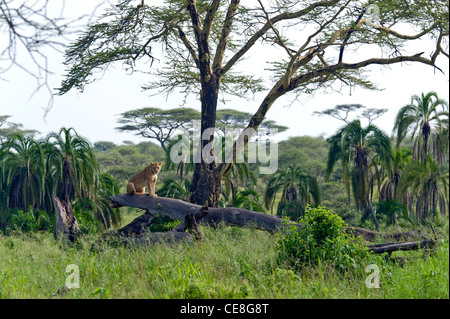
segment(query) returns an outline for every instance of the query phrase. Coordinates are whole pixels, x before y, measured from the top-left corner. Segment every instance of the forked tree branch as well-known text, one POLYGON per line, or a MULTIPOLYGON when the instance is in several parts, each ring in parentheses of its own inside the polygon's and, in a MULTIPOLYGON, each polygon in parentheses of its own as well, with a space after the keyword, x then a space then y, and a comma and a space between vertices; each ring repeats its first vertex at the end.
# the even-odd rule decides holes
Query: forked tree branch
POLYGON ((178 31, 178 35, 181 40, 191 55, 194 60, 195 64, 196 64, 197 68, 200 68, 200 64, 198 55, 194 48, 192 44, 186 36, 185 32, 182 30, 180 26, 176 25, 176 27, 178 31))
MULTIPOLYGON (((257 111, 253 116, 248 124, 247 129, 251 128, 256 131, 264 119, 271 106, 278 98, 286 93, 296 89, 301 85, 315 78, 318 78, 325 75, 333 75, 342 70, 349 70, 358 69, 376 64, 381 65, 388 65, 403 62, 418 62, 436 67, 432 60, 421 57, 421 54, 417 54, 412 56, 400 56, 386 59, 380 58, 373 58, 355 63, 339 63, 309 72, 292 78, 288 87, 284 87, 284 79, 282 78, 276 83, 260 105, 257 111)), ((218 165, 217 170, 222 174, 228 171, 238 156, 240 155, 251 136, 244 138, 244 134, 248 133, 248 130, 244 130, 239 137, 233 144, 232 150, 227 154, 225 162, 218 165)))
POLYGON ((280 21, 296 19, 309 13, 313 10, 319 7, 324 7, 331 6, 338 3, 340 0, 335 0, 325 1, 317 1, 312 3, 304 9, 294 12, 286 12, 278 15, 271 19, 244 44, 225 65, 220 72, 220 75, 222 75, 229 71, 254 45, 267 31, 271 29, 271 25, 274 25, 280 21))
POLYGON ((214 0, 209 11, 207 12, 203 25, 204 32, 207 34, 209 34, 211 29, 214 18, 220 6, 221 0, 214 0))
POLYGON ((213 64, 213 72, 219 77, 223 75, 222 69, 222 64, 229 37, 231 30, 233 21, 240 2, 240 0, 232 0, 227 11, 227 12, 221 35, 216 51, 213 64))

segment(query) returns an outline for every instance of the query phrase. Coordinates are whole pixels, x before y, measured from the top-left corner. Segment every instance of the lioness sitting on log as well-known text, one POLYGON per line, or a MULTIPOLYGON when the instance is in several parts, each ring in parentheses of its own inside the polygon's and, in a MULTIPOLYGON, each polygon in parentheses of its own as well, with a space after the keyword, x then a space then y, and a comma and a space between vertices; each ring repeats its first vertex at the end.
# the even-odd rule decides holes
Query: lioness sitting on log
POLYGON ((162 163, 152 163, 146 167, 141 171, 136 174, 130 181, 127 186, 127 194, 131 195, 138 194, 144 194, 146 185, 148 187, 148 191, 150 196, 155 196, 156 198, 155 190, 157 178, 157 175, 161 169, 162 163))

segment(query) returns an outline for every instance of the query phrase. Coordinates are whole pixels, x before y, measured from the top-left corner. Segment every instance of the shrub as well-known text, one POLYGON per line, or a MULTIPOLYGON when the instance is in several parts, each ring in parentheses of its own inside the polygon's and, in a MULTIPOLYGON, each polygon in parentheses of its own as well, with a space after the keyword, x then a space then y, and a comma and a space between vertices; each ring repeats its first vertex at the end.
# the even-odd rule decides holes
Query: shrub
POLYGON ((346 225, 342 218, 335 214, 330 210, 320 207, 314 208, 308 207, 305 216, 298 222, 303 225, 300 229, 294 224, 288 225, 285 232, 280 237, 276 245, 277 255, 277 263, 281 264, 286 263, 296 269, 300 270, 306 265, 316 265, 320 262, 325 262, 331 264, 336 268, 340 270, 361 269, 360 265, 366 265, 368 260, 372 256, 360 238, 355 238, 345 232, 346 225))
POLYGON ((32 212, 25 212, 21 210, 20 210, 15 213, 14 212, 12 216, 9 220, 7 226, 7 233, 14 232, 12 231, 30 232, 34 232, 38 230, 38 224, 34 215, 32 212))
POLYGON ((85 208, 80 206, 74 205, 73 209, 75 217, 77 220, 78 225, 82 234, 93 234, 103 232, 104 228, 100 221, 95 217, 95 213, 93 210, 85 208))

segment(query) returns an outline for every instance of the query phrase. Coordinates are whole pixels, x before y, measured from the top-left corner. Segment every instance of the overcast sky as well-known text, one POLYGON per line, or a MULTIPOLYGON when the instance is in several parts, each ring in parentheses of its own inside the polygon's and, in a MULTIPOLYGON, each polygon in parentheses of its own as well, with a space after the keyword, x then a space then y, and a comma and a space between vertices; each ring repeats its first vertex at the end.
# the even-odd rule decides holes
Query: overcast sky
MULTIPOLYGON (((73 127, 77 132, 91 141, 107 140, 119 144, 126 140, 137 142, 146 140, 130 134, 119 132, 114 129, 117 124, 118 114, 129 110, 148 106, 152 107, 169 108, 182 106, 182 97, 175 94, 168 96, 153 96, 141 90, 141 85, 148 82, 148 75, 140 74, 127 75, 119 62, 114 68, 105 73, 100 80, 86 86, 85 91, 80 93, 73 90, 63 96, 55 96, 53 106, 46 116, 44 110, 49 98, 48 91, 42 90, 30 97, 36 87, 36 81, 22 70, 14 68, 1 76, 0 83, 0 115, 11 115, 10 121, 24 124, 25 128, 40 131, 45 135, 52 131, 57 131, 62 127, 73 127)), ((440 57, 438 64, 446 74, 427 66, 416 63, 405 63, 388 67, 372 66, 370 79, 379 85, 382 91, 370 91, 343 85, 340 92, 317 92, 312 96, 303 95, 299 101, 292 102, 293 95, 281 98, 273 105, 268 114, 268 118, 291 129, 279 136, 284 139, 293 136, 307 135, 316 136, 322 135, 330 136, 344 123, 330 117, 319 117, 311 114, 315 111, 320 111, 341 104, 362 104, 371 108, 386 108, 390 111, 374 122, 387 133, 391 133, 395 116, 400 107, 408 103, 412 95, 435 90, 442 99, 449 100, 448 59, 440 57)), ((264 95, 259 93, 252 101, 234 99, 225 105, 219 105, 219 108, 231 108, 252 113, 256 111, 264 95)), ((50 85, 55 88, 60 86, 65 67, 62 63, 63 59, 61 55, 49 53, 50 67, 54 73, 50 79, 50 85)), ((245 62, 246 67, 253 69, 262 69, 268 66, 263 64, 263 59, 254 49, 252 57, 245 62)), ((87 0, 76 1, 77 10, 88 11, 92 4, 87 0)), ((200 110, 200 103, 192 97, 186 106, 200 110)), ((163 66, 155 62, 152 67, 163 66)), ((73 8, 69 7, 72 13, 76 12, 73 8)), ((417 44, 418 50, 422 44, 417 44)))

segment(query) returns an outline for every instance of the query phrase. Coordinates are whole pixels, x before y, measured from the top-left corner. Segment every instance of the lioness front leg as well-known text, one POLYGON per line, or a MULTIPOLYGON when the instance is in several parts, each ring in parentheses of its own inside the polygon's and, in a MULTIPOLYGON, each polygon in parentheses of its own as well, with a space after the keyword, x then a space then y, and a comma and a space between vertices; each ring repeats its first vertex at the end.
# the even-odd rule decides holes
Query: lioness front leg
POLYGON ((157 197, 156 192, 155 194, 155 189, 156 181, 150 182, 149 182, 148 186, 149 192, 149 196, 156 197, 157 197))

